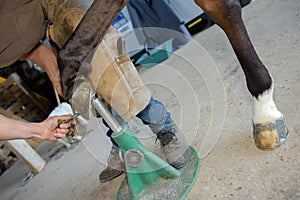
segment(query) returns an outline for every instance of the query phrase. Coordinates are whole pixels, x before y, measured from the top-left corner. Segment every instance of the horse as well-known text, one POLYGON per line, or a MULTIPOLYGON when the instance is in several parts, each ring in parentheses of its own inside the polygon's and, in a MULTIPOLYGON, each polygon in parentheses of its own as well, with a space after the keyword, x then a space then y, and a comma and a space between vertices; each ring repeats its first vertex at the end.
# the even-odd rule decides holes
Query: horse
MULTIPOLYGON (((249 93, 253 96, 254 110, 254 115, 252 120, 253 126, 253 132, 255 143, 258 148, 263 150, 268 149, 274 149, 284 143, 288 139, 289 132, 284 124, 283 115, 277 108, 273 100, 274 82, 269 72, 257 54, 250 39, 242 18, 242 8, 239 0, 194 0, 197 5, 224 31, 235 53, 244 73, 249 93)), ((63 92, 66 98, 71 98, 76 74, 87 55, 93 50, 102 39, 116 17, 126 4, 127 0, 94 0, 79 24, 71 36, 66 43, 61 49, 58 54, 58 62, 61 71, 63 92)))

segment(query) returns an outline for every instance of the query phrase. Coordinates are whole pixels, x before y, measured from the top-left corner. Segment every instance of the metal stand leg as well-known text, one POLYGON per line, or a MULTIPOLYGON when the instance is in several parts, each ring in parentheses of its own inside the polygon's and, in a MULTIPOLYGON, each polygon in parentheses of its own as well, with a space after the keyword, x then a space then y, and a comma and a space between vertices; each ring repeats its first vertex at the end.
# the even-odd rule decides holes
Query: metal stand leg
POLYGON ((92 104, 97 111, 106 122, 110 128, 111 128, 114 133, 118 133, 122 132, 124 128, 120 125, 119 124, 115 119, 111 113, 108 109, 104 104, 102 100, 101 100, 97 97, 96 97, 92 100, 92 104))

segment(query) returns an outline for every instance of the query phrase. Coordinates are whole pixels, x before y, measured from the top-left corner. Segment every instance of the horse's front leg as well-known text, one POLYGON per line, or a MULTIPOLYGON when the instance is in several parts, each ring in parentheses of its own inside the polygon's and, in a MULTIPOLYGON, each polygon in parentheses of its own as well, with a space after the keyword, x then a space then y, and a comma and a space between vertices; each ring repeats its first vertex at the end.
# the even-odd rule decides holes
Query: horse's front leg
POLYGON ((239 0, 194 0, 213 21, 221 27, 226 34, 231 44, 245 74, 248 90, 254 98, 254 103, 253 132, 256 146, 261 149, 272 149, 282 144, 286 141, 288 135, 288 131, 284 125, 282 113, 277 109, 273 99, 273 92, 274 88, 273 81, 268 71, 257 55, 251 42, 241 16, 241 6, 239 0))

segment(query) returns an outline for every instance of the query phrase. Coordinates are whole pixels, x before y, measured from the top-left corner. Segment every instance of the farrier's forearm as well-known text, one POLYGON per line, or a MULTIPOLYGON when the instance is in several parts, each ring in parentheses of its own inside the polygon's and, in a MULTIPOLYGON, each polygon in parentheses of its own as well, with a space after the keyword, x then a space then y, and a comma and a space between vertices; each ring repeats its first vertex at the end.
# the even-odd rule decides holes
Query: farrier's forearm
POLYGON ((39 138, 39 134, 40 129, 37 123, 31 123, 25 122, 18 120, 11 119, 6 117, 2 115, 0 115, 0 140, 6 140, 17 139, 24 138, 22 139, 37 138, 35 139, 39 138))

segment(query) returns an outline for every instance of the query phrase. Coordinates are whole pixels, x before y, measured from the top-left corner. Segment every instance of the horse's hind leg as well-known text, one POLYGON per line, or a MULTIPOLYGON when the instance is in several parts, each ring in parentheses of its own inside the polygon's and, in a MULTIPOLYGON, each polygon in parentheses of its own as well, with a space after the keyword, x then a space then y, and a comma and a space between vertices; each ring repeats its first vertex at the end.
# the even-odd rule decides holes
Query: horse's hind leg
POLYGON ((248 90, 254 98, 254 103, 253 132, 256 146, 261 149, 272 149, 280 145, 286 141, 288 135, 288 131, 284 125, 282 113, 277 109, 273 99, 273 81, 266 68, 259 58, 251 42, 241 16, 241 6, 239 0, 194 0, 214 22, 221 27, 226 34, 231 44, 245 74, 248 90))

